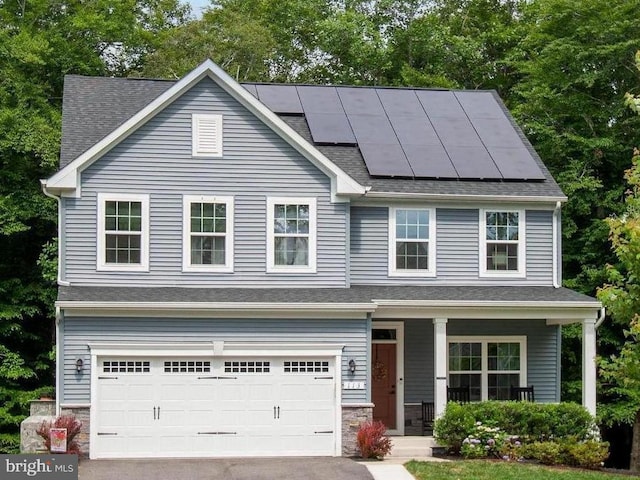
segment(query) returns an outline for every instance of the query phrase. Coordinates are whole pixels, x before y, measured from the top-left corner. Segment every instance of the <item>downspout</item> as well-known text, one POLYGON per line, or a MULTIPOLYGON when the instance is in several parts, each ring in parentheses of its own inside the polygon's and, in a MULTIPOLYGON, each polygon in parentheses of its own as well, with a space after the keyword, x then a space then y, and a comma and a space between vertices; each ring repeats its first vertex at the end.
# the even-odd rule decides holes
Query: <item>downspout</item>
POLYGON ((56 356, 55 363, 55 385, 56 389, 55 402, 55 408, 56 416, 59 416, 61 411, 60 407, 62 392, 62 376, 61 369, 63 361, 62 356, 61 324, 63 321, 63 315, 60 308, 56 307, 55 311, 56 339, 56 343, 55 352, 56 356))
POLYGON ((558 276, 558 266, 559 254, 558 250, 559 246, 559 225, 558 227, 561 204, 560 200, 558 201, 555 208, 553 212, 552 227, 552 279, 554 288, 560 288, 560 282, 558 276))
POLYGON ((61 198, 48 192, 45 180, 41 180, 41 186, 43 193, 47 196, 56 200, 58 204, 58 261, 58 265, 57 284, 63 286, 69 286, 70 282, 62 280, 63 275, 62 252, 62 211, 61 198))

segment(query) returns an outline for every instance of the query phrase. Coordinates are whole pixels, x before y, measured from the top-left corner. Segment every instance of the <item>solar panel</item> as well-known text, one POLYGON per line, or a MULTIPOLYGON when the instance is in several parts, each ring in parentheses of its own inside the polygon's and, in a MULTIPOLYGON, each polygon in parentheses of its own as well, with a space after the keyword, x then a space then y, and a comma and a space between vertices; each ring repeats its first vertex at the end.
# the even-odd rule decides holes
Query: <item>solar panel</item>
POLYGON ((305 115, 314 142, 320 144, 357 144, 356 140, 346 116, 344 113, 321 113, 307 112, 305 115))
POLYGON ((502 175, 491 158, 486 149, 482 148, 463 146, 455 146, 451 147, 447 146, 446 149, 458 174, 460 179, 502 179, 502 175))
POLYGON ((359 147, 370 175, 374 176, 401 177, 413 177, 414 175, 402 149, 399 144, 389 144, 359 143, 359 147))
POLYGON ((386 115, 347 115, 358 144, 363 143, 376 143, 393 144, 400 145, 397 138, 386 115))
POLYGON ((288 114, 300 114, 304 113, 295 85, 257 85, 258 98, 275 113, 288 114))
POLYGON ((394 116, 420 115, 424 116, 425 113, 413 90, 385 88, 387 89, 379 88, 381 89, 375 89, 387 115, 391 118, 394 116))
POLYGON ((257 92, 256 85, 254 84, 242 84, 243 87, 256 98, 258 97, 257 92))
POLYGON ((492 118, 496 119, 501 118, 505 118, 505 114, 497 100, 491 92, 481 91, 460 91, 453 93, 468 116, 471 118, 492 118))
POLYGON ((416 90, 416 95, 427 114, 430 118, 437 117, 467 117, 452 91, 416 90))
POLYGON ((545 177, 540 168, 531 154, 525 147, 509 148, 489 147, 489 153, 502 174, 503 178, 513 180, 544 180, 545 177))
POLYGON ((485 146, 508 147, 521 147, 523 143, 522 140, 509 120, 503 116, 502 118, 476 118, 471 121, 475 129, 485 146))
POLYGON ((441 145, 441 142, 427 117, 423 112, 423 116, 389 115, 389 119, 399 141, 401 145, 409 144, 420 145, 441 145))
POLYGON ((348 115, 386 115, 379 98, 375 89, 371 88, 339 87, 337 91, 345 111, 348 115))
POLYGON ((466 116, 454 117, 433 117, 429 116, 436 133, 444 145, 447 149, 451 146, 460 147, 482 147, 482 143, 479 137, 468 118, 466 116))
POLYGON ((458 178, 458 174, 455 169, 447 153, 442 145, 422 145, 408 144, 402 146, 410 166, 416 178, 449 178, 453 179, 458 178))
POLYGON ((309 86, 297 86, 297 91, 305 114, 309 112, 318 113, 345 113, 335 87, 309 86))

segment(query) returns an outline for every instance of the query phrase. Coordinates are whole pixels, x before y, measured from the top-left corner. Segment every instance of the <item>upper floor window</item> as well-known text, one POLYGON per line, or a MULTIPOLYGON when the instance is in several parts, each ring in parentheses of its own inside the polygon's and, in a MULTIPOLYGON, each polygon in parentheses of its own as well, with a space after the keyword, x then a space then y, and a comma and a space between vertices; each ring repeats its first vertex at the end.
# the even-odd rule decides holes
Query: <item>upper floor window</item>
POLYGON ((223 153, 223 119, 222 115, 202 114, 192 114, 192 155, 196 156, 222 157, 223 153))
POLYGON ((98 195, 98 209, 97 270, 121 270, 144 271, 148 270, 149 196, 145 195, 111 194, 102 193, 98 195))
POLYGON ((183 222, 184 228, 183 251, 183 270, 188 271, 206 271, 229 272, 233 271, 233 199, 229 197, 197 196, 183 196, 183 222))
POLYGON ((269 198, 267 204, 267 272, 311 273, 316 271, 316 200, 312 198, 269 198))
POLYGON ((519 210, 500 211, 492 210, 481 210, 480 231, 480 276, 525 276, 525 263, 524 212, 519 210))
POLYGON ((389 276, 435 276, 435 209, 396 208, 391 208, 389 220, 389 276))
POLYGON ((527 361, 526 350, 526 336, 510 336, 508 337, 450 337, 448 341, 448 383, 450 387, 469 387, 471 401, 490 400, 509 400, 511 396, 511 386, 526 386, 527 380, 526 365, 527 361))

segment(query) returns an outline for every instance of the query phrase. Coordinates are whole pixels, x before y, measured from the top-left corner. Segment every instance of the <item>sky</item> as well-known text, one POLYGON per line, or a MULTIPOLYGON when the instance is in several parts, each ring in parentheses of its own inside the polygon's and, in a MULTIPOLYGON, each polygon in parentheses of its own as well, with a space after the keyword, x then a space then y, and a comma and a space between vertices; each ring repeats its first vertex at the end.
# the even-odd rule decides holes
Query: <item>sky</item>
POLYGON ((186 0, 186 3, 190 3, 193 14, 197 17, 201 17, 201 13, 204 8, 210 5, 210 0, 186 0))

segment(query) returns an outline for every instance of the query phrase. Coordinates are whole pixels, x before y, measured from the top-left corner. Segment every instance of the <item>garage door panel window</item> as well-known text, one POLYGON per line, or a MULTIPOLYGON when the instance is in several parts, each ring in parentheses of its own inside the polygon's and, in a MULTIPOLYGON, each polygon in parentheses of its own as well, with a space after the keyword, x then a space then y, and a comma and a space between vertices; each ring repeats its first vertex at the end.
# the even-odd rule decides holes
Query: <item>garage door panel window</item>
POLYGON ((329 373, 329 361, 305 361, 301 360, 299 361, 284 361, 284 373, 329 373))
POLYGON ((511 386, 522 386, 526 384, 526 354, 525 349, 526 341, 525 337, 509 337, 493 338, 489 337, 485 339, 460 339, 450 338, 449 343, 448 367, 450 387, 464 387, 469 386, 471 399, 475 401, 484 400, 509 400, 511 386))
POLYGON ((178 360, 176 361, 164 361, 164 373, 206 373, 211 371, 211 361, 187 360, 178 360))
POLYGON ((121 360, 115 361, 102 361, 102 369, 103 373, 150 373, 150 361, 121 360))
POLYGON ((224 365, 224 369, 225 373, 270 373, 270 361, 225 361, 224 365))

